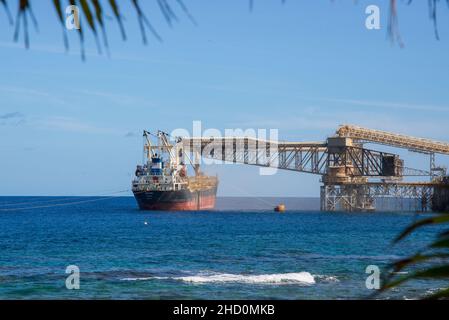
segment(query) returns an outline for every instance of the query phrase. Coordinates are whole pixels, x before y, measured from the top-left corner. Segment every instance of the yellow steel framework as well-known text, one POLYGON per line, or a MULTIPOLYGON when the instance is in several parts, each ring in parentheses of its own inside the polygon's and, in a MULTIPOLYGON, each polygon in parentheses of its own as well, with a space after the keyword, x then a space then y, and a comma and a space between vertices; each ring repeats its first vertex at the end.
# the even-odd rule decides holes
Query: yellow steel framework
POLYGON ((394 133, 379 130, 375 130, 352 125, 341 125, 337 131, 337 135, 341 137, 346 137, 354 139, 392 146, 396 147, 410 149, 408 150, 428 153, 436 153, 449 155, 449 143, 441 142, 429 139, 415 137, 394 133))

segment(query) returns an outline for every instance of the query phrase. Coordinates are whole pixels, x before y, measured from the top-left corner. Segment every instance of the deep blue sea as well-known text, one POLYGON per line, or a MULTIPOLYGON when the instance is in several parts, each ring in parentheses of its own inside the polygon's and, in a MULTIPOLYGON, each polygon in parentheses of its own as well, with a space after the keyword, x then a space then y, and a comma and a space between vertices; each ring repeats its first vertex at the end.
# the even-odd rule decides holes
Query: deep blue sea
MULTIPOLYGON (((390 244, 402 229, 419 217, 411 213, 326 213, 307 209, 297 210, 292 208, 282 215, 271 210, 239 210, 239 200, 223 199, 215 212, 139 212, 133 197, 100 198, 0 197, 0 299, 365 299, 374 293, 365 287, 366 267, 372 265, 383 267, 388 263, 413 252, 434 238, 435 229, 425 229, 394 247, 390 244), (80 271, 80 290, 68 290, 65 285, 68 265, 76 265, 80 271)), ((411 299, 439 288, 441 283, 423 281, 411 283, 382 295, 382 298, 411 299)), ((246 205, 254 200, 246 199, 246 205)))

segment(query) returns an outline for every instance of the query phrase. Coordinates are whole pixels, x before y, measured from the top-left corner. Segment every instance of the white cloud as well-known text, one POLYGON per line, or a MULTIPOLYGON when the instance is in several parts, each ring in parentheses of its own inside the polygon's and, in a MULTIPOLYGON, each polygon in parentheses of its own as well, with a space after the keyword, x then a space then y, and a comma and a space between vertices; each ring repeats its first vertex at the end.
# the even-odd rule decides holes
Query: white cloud
POLYGON ((35 119, 32 124, 37 127, 47 129, 62 131, 81 133, 94 134, 105 134, 124 135, 123 131, 118 130, 110 128, 102 127, 86 122, 84 122, 74 118, 58 116, 52 116, 47 118, 39 119, 35 119))
POLYGON ((136 96, 126 95, 104 91, 90 90, 80 90, 75 92, 75 94, 94 96, 99 98, 108 100, 113 103, 119 105, 123 106, 124 105, 136 107, 149 107, 149 101, 141 97, 136 96))
POLYGON ((306 112, 293 114, 286 116, 282 114, 273 115, 269 118, 248 116, 239 121, 231 122, 226 123, 228 127, 236 127, 244 129, 251 128, 268 128, 279 129, 279 134, 280 140, 287 136, 292 140, 304 141, 304 139, 317 141, 323 140, 328 136, 334 134, 340 125, 345 124, 352 124, 374 129, 382 130, 414 136, 441 140, 445 141, 449 140, 449 128, 446 117, 411 118, 404 114, 396 115, 382 113, 374 111, 369 113, 363 110, 359 111, 336 111, 330 112, 325 108, 317 108, 312 112, 306 112))
POLYGON ((15 119, 19 118, 20 119, 24 118, 24 115, 22 113, 18 112, 12 112, 8 113, 5 114, 1 115, 0 114, 0 119, 4 120, 11 119, 15 119))
POLYGON ((4 85, 0 85, 0 91, 12 94, 21 98, 25 97, 30 98, 36 99, 37 98, 45 98, 47 102, 48 101, 52 102, 59 105, 66 104, 67 104, 65 100, 59 98, 53 94, 50 93, 45 91, 14 86, 4 85))
POLYGON ((124 137, 129 136, 130 132, 129 130, 124 130, 96 125, 90 122, 80 120, 75 118, 62 116, 50 116, 46 117, 30 116, 26 116, 19 112, 12 112, 0 115, 0 125, 5 125, 14 126, 23 125, 29 128, 60 131, 88 134, 104 134, 120 136, 124 137))
POLYGON ((431 105, 416 104, 403 102, 380 101, 370 100, 347 99, 331 98, 315 98, 312 100, 317 100, 330 102, 334 102, 348 104, 359 106, 364 106, 373 108, 384 108, 402 110, 424 111, 445 112, 449 112, 449 106, 431 105))
POLYGON ((7 113, 0 115, 0 125, 15 125, 15 126, 23 124, 25 121, 25 115, 19 112, 11 112, 7 113))

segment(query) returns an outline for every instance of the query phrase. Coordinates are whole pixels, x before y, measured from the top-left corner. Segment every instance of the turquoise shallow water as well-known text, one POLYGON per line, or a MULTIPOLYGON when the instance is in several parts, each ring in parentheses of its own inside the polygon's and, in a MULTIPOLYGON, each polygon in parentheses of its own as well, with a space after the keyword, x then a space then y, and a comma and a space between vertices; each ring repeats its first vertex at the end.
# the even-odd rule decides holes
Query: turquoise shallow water
MULTIPOLYGON (((139 212, 132 197, 124 197, 107 199, 81 198, 1 197, 0 205, 0 298, 9 299, 258 299, 355 299, 368 297, 373 292, 365 288, 365 268, 369 265, 385 266, 389 262, 413 252, 433 238, 436 229, 426 229, 396 246, 391 247, 391 241, 402 229, 417 217, 413 214, 386 213, 366 214, 329 213, 314 211, 289 211, 283 215, 269 211, 161 212, 139 212), (80 290, 68 290, 65 286, 65 267, 76 264, 80 270, 80 290), (28 210, 3 210, 36 207, 28 210)), ((440 287, 441 283, 421 281, 387 293, 386 298, 413 298, 440 287)))

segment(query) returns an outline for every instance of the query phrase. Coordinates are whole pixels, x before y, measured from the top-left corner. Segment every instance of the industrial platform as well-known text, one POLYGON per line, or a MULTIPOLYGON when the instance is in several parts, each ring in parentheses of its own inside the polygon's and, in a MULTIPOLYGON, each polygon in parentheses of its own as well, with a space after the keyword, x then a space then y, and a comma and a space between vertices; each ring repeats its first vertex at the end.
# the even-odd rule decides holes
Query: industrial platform
POLYGON ((395 201, 409 200, 407 211, 449 211, 449 178, 446 174, 446 168, 435 164, 435 154, 449 155, 449 143, 349 125, 341 125, 334 134, 323 142, 288 142, 270 141, 248 137, 201 137, 183 138, 184 148, 193 154, 224 161, 266 167, 271 167, 320 175, 322 184, 320 194, 322 211, 376 211, 376 201, 383 199, 391 199, 395 201), (387 146, 417 152, 429 159, 429 168, 425 170, 407 167, 398 154, 364 148, 367 143, 387 146), (415 181, 410 181, 411 177, 415 177, 415 181))

